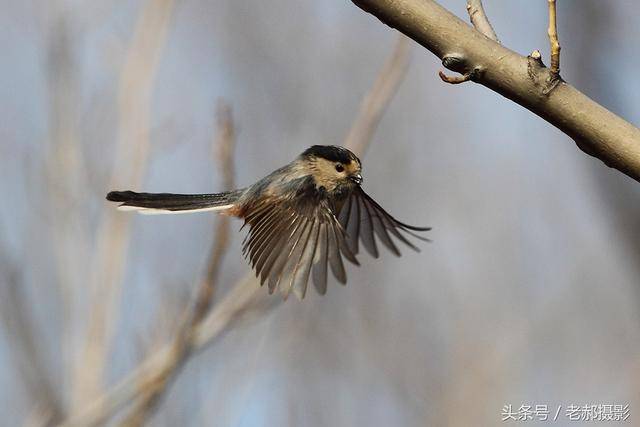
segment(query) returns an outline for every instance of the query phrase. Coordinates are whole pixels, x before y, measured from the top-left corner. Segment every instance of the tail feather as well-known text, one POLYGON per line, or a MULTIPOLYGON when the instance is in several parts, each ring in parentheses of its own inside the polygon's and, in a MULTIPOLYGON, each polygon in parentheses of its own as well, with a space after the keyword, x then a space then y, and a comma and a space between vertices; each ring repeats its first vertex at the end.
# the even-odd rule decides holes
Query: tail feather
POLYGON ((231 208, 238 199, 242 192, 241 190, 211 194, 182 194, 160 193, 139 193, 131 191, 112 191, 107 194, 106 199, 115 202, 121 202, 117 209, 124 210, 134 210, 139 211, 144 214, 170 214, 185 213, 197 211, 223 211, 231 208))

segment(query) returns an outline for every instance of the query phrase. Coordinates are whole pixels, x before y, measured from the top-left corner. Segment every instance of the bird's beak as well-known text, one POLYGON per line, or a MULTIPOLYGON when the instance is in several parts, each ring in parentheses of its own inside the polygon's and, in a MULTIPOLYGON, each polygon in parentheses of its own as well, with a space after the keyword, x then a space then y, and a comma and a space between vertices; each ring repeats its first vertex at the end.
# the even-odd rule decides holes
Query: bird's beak
POLYGON ((363 182, 363 179, 360 173, 356 173, 358 174, 351 175, 349 178, 355 183, 359 185, 363 182))

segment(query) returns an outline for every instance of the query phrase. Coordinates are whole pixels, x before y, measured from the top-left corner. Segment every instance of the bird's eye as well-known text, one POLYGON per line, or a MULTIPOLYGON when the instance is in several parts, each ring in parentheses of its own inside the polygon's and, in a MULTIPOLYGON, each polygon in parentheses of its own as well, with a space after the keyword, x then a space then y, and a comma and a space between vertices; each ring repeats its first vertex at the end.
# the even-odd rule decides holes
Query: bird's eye
POLYGON ((336 164, 335 168, 337 172, 341 172, 340 173, 344 171, 344 166, 341 164, 336 164))

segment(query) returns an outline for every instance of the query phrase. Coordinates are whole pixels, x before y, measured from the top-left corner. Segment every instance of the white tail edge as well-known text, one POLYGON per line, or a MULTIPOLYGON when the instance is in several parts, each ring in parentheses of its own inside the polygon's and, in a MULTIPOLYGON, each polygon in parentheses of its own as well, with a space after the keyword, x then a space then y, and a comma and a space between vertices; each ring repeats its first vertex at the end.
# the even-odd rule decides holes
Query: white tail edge
POLYGON ((126 205, 118 206, 117 209, 121 211, 135 211, 141 214, 147 215, 178 214, 194 213, 198 212, 213 211, 223 211, 229 209, 235 205, 232 204, 227 204, 229 205, 215 206, 205 208, 180 210, 174 211, 165 209, 155 208, 150 208, 131 206, 126 205))

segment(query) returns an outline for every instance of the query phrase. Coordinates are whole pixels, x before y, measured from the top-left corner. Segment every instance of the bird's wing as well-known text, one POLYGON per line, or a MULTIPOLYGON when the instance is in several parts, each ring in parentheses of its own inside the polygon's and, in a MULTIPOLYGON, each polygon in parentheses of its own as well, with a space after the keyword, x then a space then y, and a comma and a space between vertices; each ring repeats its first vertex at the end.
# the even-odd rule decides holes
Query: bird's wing
POLYGON ((359 187, 353 191, 340 210, 338 219, 346 233, 346 242, 351 252, 357 255, 359 251, 358 240, 361 240, 366 249, 372 256, 377 258, 379 254, 376 242, 375 235, 389 250, 398 256, 402 255, 393 240, 392 235, 419 253, 419 248, 409 241, 403 233, 406 233, 421 240, 428 241, 430 240, 413 232, 429 231, 431 227, 416 227, 405 224, 397 220, 388 213, 359 187))
POLYGON ((298 297, 303 298, 306 292, 309 276, 312 275, 315 287, 320 294, 325 294, 327 286, 327 264, 336 278, 342 284, 346 284, 346 274, 342 260, 342 256, 358 266, 358 262, 346 243, 344 230, 335 216, 327 200, 301 201, 264 200, 251 208, 245 215, 245 223, 251 227, 243 245, 243 252, 249 259, 262 285, 267 281, 270 294, 278 288, 287 297, 292 290, 298 297))

